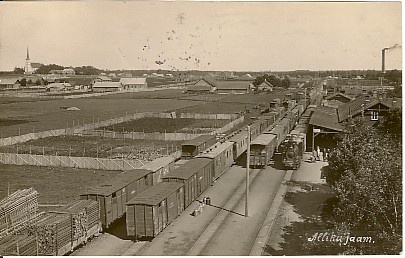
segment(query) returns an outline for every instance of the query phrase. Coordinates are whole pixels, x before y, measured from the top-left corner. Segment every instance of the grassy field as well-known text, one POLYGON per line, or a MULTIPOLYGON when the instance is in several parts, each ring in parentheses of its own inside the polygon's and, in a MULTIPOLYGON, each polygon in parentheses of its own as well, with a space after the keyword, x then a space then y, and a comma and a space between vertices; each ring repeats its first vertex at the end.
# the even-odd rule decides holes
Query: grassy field
POLYGON ((39 193, 39 204, 65 204, 73 200, 79 199, 79 194, 91 186, 113 178, 122 171, 112 171, 96 170, 69 168, 47 167, 28 166, 0 165, 1 176, 0 185, 0 199, 1 199, 7 196, 8 183, 9 185, 11 193, 19 189, 24 189, 32 187, 39 193))
POLYGON ((174 119, 170 118, 146 118, 142 118, 121 123, 110 126, 98 128, 98 130, 105 130, 119 132, 143 132, 147 133, 158 132, 164 133, 165 132, 169 133, 176 132, 183 132, 196 131, 193 129, 208 128, 219 128, 230 122, 230 120, 223 120, 201 119, 179 118, 174 119))
POLYGON ((31 122, 22 124, 6 126, 0 126, 0 137, 16 136, 16 135, 29 133, 54 129, 61 129, 79 124, 88 123, 100 120, 100 121, 123 116, 127 114, 133 114, 137 112, 153 111, 157 112, 177 109, 194 105, 196 105, 195 101, 164 99, 131 99, 125 98, 125 94, 116 94, 124 96, 121 98, 110 98, 102 99, 94 98, 66 99, 30 102, 20 102, 0 105, 0 119, 26 120, 31 122), (79 111, 68 111, 61 108, 63 107, 76 107, 80 109, 79 111))
POLYGON ((247 110, 251 110, 260 103, 268 103, 275 98, 282 98, 287 91, 283 92, 268 94, 226 95, 189 95, 181 93, 181 90, 168 89, 154 92, 124 93, 116 94, 100 97, 73 99, 37 99, 35 100, 23 98, 16 100, 16 98, 0 98, 0 119, 11 120, 24 120, 28 122, 11 125, 0 125, 0 138, 54 129, 61 129, 74 126, 78 124, 89 123, 120 117, 138 112, 152 111, 157 112, 172 111, 194 113, 209 113, 213 114, 220 113, 240 113, 247 110), (62 107, 76 107, 81 110, 76 111, 67 111, 62 107))
POLYGON ((84 156, 89 157, 112 158, 120 157, 141 159, 146 161, 172 153, 181 148, 182 141, 161 141, 143 140, 121 139, 114 139, 98 137, 66 136, 59 136, 55 137, 49 137, 41 139, 28 141, 22 144, 2 147, 0 147, 0 152, 7 152, 16 153, 18 147, 18 153, 24 153, 67 156, 83 157, 84 156))

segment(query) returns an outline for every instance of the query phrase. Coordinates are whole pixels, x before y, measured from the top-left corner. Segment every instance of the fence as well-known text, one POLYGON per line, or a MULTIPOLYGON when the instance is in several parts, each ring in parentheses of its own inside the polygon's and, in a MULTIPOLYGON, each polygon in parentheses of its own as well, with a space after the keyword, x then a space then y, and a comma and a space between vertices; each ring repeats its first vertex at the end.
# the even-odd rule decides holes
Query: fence
MULTIPOLYGON (((83 130, 80 134, 84 136, 96 136, 108 138, 121 139, 133 139, 152 140, 175 141, 185 141, 193 139, 201 135, 196 133, 161 133, 157 132, 153 133, 135 132, 119 132, 100 130, 83 130)), ((211 132, 205 133, 203 134, 208 134, 212 135, 221 134, 231 129, 238 124, 244 122, 244 118, 243 116, 234 120, 220 128, 217 129, 211 132)))
MULTIPOLYGON (((6 146, 24 142, 53 136, 70 135, 76 135, 80 134, 84 131, 92 130, 96 128, 108 126, 146 117, 165 118, 171 118, 176 117, 175 112, 168 113, 163 112, 159 113, 155 112, 144 112, 125 116, 78 126, 64 129, 49 130, 41 132, 9 137, 0 139, 0 146, 6 146)), ((209 119, 228 119, 233 120, 239 116, 236 114, 207 114, 185 113, 180 113, 180 118, 209 119)), ((190 140, 200 135, 196 134, 181 135, 176 133, 176 134, 157 136, 149 136, 153 138, 133 138, 132 139, 155 139, 157 138, 163 140, 190 140)), ((211 134, 222 133, 226 131, 221 128, 211 134)), ((122 136, 121 138, 131 139, 132 136, 122 136)), ((239 119, 235 119, 232 123, 239 119)), ((228 129, 232 128, 235 124, 228 129)), ((142 135, 137 137, 143 137, 142 135)))

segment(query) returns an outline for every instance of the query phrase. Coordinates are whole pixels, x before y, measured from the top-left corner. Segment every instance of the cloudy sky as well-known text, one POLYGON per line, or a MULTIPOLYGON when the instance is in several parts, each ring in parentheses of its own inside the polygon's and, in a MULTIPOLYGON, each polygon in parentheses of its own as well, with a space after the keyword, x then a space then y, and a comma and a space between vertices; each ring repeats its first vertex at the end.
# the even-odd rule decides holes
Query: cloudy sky
MULTIPOLYGON (((402 44, 401 2, 338 3, 302 2, 178 2, 89 1, 83 2, 67 1, 56 2, 2 2, 0 6, 0 70, 11 70, 15 67, 24 67, 27 45, 29 46, 31 61, 47 64, 53 63, 68 66, 92 65, 104 69, 187 69, 210 70, 261 71, 270 70, 275 71, 305 69, 315 70, 362 69, 381 69, 381 48, 402 44)), ((386 58, 386 69, 401 68, 402 56, 402 47, 388 50, 386 58)))

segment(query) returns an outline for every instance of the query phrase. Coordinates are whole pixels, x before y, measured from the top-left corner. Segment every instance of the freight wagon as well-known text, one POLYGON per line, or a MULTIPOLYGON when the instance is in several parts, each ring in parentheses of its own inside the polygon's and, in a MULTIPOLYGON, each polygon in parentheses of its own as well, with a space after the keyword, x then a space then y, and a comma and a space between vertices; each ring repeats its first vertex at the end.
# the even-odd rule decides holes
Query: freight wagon
POLYGON ((128 236, 132 236, 138 239, 145 237, 149 238, 154 237, 160 233, 165 228, 185 209, 184 196, 184 186, 182 183, 170 182, 163 182, 150 188, 126 203, 126 227, 128 236))
POLYGON ((213 166, 213 162, 211 159, 203 158, 196 158, 190 160, 186 163, 182 165, 177 168, 172 172, 162 178, 164 182, 178 182, 184 184, 184 202, 186 208, 204 191, 211 185, 212 180, 214 176, 213 166))
POLYGON ((190 159, 194 157, 203 151, 216 143, 216 137, 213 135, 202 135, 200 136, 199 136, 194 139, 182 144, 182 148, 181 146, 182 151, 181 158, 184 159, 190 159))
POLYGON ((161 178, 166 175, 174 169, 175 165, 175 161, 174 157, 170 156, 168 156, 164 157, 158 158, 148 163, 141 167, 141 169, 145 169, 151 171, 152 177, 152 181, 153 181, 152 185, 154 185, 162 181, 161 178))
POLYGON ((211 159, 213 162, 213 166, 212 181, 216 180, 216 179, 222 175, 222 173, 226 171, 234 162, 233 147, 234 143, 232 142, 226 142, 222 143, 218 143, 214 145, 204 152, 196 157, 197 158, 204 158, 211 159))
POLYGON ((247 150, 247 134, 248 136, 246 129, 244 128, 245 129, 241 130, 227 139, 228 142, 232 142, 233 144, 233 150, 232 150, 234 162, 235 161, 247 150))
POLYGON ((115 221, 121 217, 125 212, 125 203, 140 193, 152 186, 153 181, 151 171, 143 169, 136 169, 124 172, 120 174, 112 180, 100 184, 87 190, 86 192, 80 195, 80 199, 85 199, 95 200, 100 203, 100 216, 103 228, 107 228, 115 221))
POLYGON ((250 165, 253 167, 265 167, 270 164, 270 160, 271 160, 275 150, 277 147, 277 136, 273 134, 262 134, 252 141, 250 145, 251 152, 250 153, 250 165))

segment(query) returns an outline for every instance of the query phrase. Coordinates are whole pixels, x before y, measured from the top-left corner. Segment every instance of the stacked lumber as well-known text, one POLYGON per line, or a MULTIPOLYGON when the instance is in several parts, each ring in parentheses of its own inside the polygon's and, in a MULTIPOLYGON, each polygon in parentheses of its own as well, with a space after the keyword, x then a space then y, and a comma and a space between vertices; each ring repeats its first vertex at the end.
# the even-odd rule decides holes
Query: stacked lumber
POLYGON ((7 229, 12 227, 15 225, 30 219, 30 218, 35 216, 38 210, 38 192, 30 188, 31 189, 18 190, 7 197, 0 201, 0 232, 7 229))
POLYGON ((37 245, 35 236, 30 236, 26 234, 22 234, 24 235, 10 235, 0 241, 0 255, 5 256, 14 256, 18 255, 25 256, 33 256, 37 255, 37 245))
POLYGON ((44 212, 40 212, 35 215, 28 220, 22 222, 18 224, 15 224, 14 226, 0 232, 0 240, 9 235, 16 234, 22 234, 27 233, 27 228, 32 225, 33 225, 41 220, 45 218, 46 213, 44 212))
POLYGON ((68 246, 70 251, 71 239, 72 232, 71 229, 71 222, 70 215, 66 214, 49 214, 43 219, 28 227, 28 232, 30 236, 35 236, 37 240, 38 250, 39 255, 64 255, 64 253, 59 253, 59 250, 68 246))
POLYGON ((98 201, 90 200, 76 200, 68 204, 64 207, 54 211, 50 211, 50 213, 61 214, 69 214, 70 216, 72 228, 72 241, 76 240, 82 237, 87 237, 87 231, 100 222, 100 216, 99 205, 98 201))

